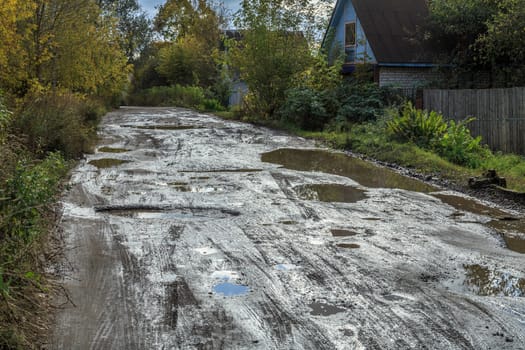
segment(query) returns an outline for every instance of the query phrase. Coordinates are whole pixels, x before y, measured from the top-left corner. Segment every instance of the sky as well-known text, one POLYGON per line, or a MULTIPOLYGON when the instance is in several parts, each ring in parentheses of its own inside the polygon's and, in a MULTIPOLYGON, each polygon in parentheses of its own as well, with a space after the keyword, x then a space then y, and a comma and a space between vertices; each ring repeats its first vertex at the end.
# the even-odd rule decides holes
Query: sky
MULTIPOLYGON (((139 2, 143 8, 150 16, 150 17, 154 17, 156 12, 156 11, 155 7, 165 2, 165 0, 139 0, 139 2)), ((223 0, 225 7, 229 9, 234 11, 238 9, 240 1, 241 0, 223 0)))

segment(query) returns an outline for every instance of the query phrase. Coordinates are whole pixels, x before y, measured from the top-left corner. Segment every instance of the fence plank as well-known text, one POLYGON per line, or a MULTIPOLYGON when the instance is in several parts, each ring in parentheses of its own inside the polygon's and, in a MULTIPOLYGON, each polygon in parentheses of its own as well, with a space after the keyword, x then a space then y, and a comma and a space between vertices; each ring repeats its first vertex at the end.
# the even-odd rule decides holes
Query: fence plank
POLYGON ((477 118, 470 126, 473 135, 482 137, 484 143, 494 150, 525 155, 525 87, 505 89, 455 90, 442 90, 434 89, 424 90, 423 95, 424 109, 435 110, 443 113, 447 118, 459 121, 471 116, 477 118))

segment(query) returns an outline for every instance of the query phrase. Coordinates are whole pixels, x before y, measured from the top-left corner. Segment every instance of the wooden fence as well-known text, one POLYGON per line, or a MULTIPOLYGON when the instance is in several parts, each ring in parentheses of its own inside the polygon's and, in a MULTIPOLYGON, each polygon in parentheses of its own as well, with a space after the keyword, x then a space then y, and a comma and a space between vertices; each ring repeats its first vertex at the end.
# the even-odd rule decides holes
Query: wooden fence
POLYGON ((525 155, 525 86, 520 88, 465 90, 423 90, 423 107, 428 110, 434 110, 442 113, 447 118, 460 121, 468 117, 477 118, 468 126, 474 136, 482 136, 484 143, 494 150, 525 155))

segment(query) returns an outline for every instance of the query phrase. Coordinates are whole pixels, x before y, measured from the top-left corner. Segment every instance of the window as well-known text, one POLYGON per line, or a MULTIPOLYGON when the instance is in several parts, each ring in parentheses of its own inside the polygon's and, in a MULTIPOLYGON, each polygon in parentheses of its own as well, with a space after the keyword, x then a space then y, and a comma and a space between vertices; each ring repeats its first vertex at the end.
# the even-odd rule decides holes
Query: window
POLYGON ((354 22, 350 22, 345 24, 345 47, 351 46, 355 46, 356 44, 356 23, 354 22))

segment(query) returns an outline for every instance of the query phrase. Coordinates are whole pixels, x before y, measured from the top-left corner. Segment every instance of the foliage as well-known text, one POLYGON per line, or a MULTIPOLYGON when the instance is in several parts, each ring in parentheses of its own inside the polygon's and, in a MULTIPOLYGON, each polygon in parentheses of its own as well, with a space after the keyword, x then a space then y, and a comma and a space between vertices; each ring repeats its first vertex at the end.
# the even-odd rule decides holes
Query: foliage
POLYGON ((176 106, 192 108, 197 108, 203 110, 223 110, 224 108, 217 100, 207 97, 205 89, 195 86, 186 86, 176 85, 174 86, 160 86, 140 91, 138 93, 131 95, 128 102, 130 105, 151 106, 176 106))
POLYGON ((29 15, 16 20, 15 30, 16 44, 7 54, 7 63, 0 75, 0 86, 14 94, 22 96, 35 89, 48 86, 65 88, 78 92, 87 93, 110 99, 119 94, 127 82, 129 70, 126 57, 121 49, 115 19, 103 16, 95 1, 73 0, 31 0, 23 2, 22 8, 28 7, 29 15))
POLYGON ((6 107, 2 99, 1 94, 0 96, 0 145, 3 145, 8 135, 8 129, 12 121, 12 114, 6 107))
POLYGON ((374 120, 379 116, 383 114, 383 111, 386 106, 386 92, 375 84, 371 83, 363 83, 347 81, 338 88, 337 95, 337 99, 342 104, 337 114, 336 120, 338 123, 359 122, 374 120))
POLYGON ((138 0, 98 0, 99 6, 108 16, 117 18, 117 24, 116 28, 118 29, 120 46, 125 52, 128 62, 135 62, 137 58, 148 46, 152 40, 151 21, 146 13, 141 8, 138 0))
POLYGON ((158 54, 159 64, 155 70, 171 84, 190 85, 197 85, 205 87, 211 86, 217 78, 218 72, 218 68, 214 59, 217 55, 217 49, 213 47, 207 47, 203 41, 192 35, 188 35, 183 38, 160 49, 158 54))
POLYGON ((525 1, 521 0, 504 0, 498 2, 498 11, 487 24, 487 29, 485 33, 481 34, 477 41, 478 56, 480 60, 491 63, 495 69, 501 71, 504 75, 504 85, 509 86, 521 86, 525 81, 525 52, 522 45, 525 41, 525 1))
POLYGON ((296 88, 288 91, 286 102, 281 109, 279 113, 283 116, 283 120, 292 122, 300 128, 306 130, 321 130, 328 121, 329 116, 323 102, 322 93, 308 88, 296 88))
POLYGON ((14 122, 20 133, 27 136, 29 149, 38 154, 45 154, 49 152, 60 151, 68 158, 79 158, 83 153, 91 151, 91 145, 95 132, 95 126, 99 118, 105 111, 101 105, 80 95, 76 95, 68 92, 52 91, 41 93, 35 93, 28 95, 21 106, 14 122))
POLYGON ((454 87, 476 87, 476 81, 480 71, 486 72, 490 79, 490 86, 499 87, 521 86, 525 81, 525 55, 522 48, 525 37, 525 2, 521 0, 435 0, 430 2, 430 16, 422 33, 422 40, 428 44, 441 49, 443 54, 439 61, 453 64, 452 70, 447 69, 448 73, 452 73, 454 79, 448 79, 454 87))
POLYGON ((490 155, 490 151, 481 145, 481 137, 479 136, 475 138, 472 137, 470 131, 466 125, 475 119, 473 117, 462 122, 449 121, 447 130, 439 140, 436 146, 438 153, 442 156, 455 164, 464 165, 474 168, 479 167, 484 159, 490 155))
POLYGON ((447 130, 447 124, 442 115, 434 111, 429 112, 425 110, 419 110, 414 107, 410 101, 399 112, 395 113, 391 121, 387 125, 388 129, 391 133, 393 137, 401 141, 407 141, 412 142, 423 148, 432 148, 443 136, 447 130))
POLYGON ((277 110, 284 102, 287 90, 293 87, 293 81, 297 74, 305 71, 310 64, 310 54, 307 40, 308 34, 308 28, 303 25, 308 17, 307 7, 304 1, 284 0, 258 0, 256 1, 242 1, 236 20, 236 26, 242 29, 243 37, 240 41, 232 42, 229 51, 229 58, 232 66, 239 70, 240 77, 248 86, 250 94, 244 102, 246 111, 266 119, 274 117, 277 110))
POLYGON ((404 142, 411 142, 422 148, 435 152, 450 161, 456 164, 468 166, 472 168, 479 167, 486 158, 491 156, 491 152, 485 147, 481 145, 481 137, 472 138, 470 131, 466 125, 475 119, 472 118, 457 123, 453 120, 446 122, 442 115, 433 111, 429 112, 416 109, 410 102, 403 107, 401 112, 395 112, 391 120, 386 123, 387 129, 392 138, 404 142))
POLYGON ((40 207, 48 204, 53 201, 55 192, 58 185, 67 170, 67 166, 60 153, 50 153, 43 161, 34 165, 30 165, 23 161, 20 161, 12 178, 7 181, 3 195, 5 198, 0 207, 0 211, 2 214, 2 235, 0 239, 22 239, 26 243, 39 233, 40 228, 41 212, 40 207))

